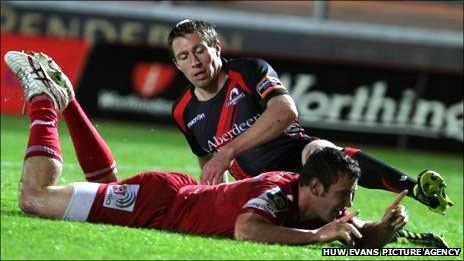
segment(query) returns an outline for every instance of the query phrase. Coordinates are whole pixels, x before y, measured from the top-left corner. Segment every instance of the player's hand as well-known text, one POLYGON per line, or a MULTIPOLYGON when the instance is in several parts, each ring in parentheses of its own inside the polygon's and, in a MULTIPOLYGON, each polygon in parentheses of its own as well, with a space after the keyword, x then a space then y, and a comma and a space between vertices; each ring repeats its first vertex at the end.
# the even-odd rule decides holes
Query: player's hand
POLYGON ((362 238, 362 235, 356 227, 351 223, 350 224, 351 219, 358 215, 359 211, 357 211, 337 219, 325 225, 317 230, 318 242, 330 242, 335 240, 339 240, 347 244, 347 245, 354 246, 354 240, 362 238))
POLYGON ((203 184, 213 185, 217 184, 224 183, 224 175, 225 171, 229 169, 230 166, 233 159, 233 155, 232 152, 226 149, 223 149, 216 153, 203 167, 202 172, 200 178, 200 182, 203 184))
POLYGON ((401 200, 408 194, 408 190, 403 190, 396 198, 391 205, 387 208, 383 217, 379 225, 384 226, 387 230, 391 230, 393 233, 399 230, 405 226, 409 218, 404 206, 400 205, 401 200))
POLYGON ((408 220, 408 215, 405 210, 404 206, 400 205, 401 200, 407 195, 408 191, 404 190, 398 195, 391 205, 387 208, 383 217, 380 222, 373 222, 367 225, 363 228, 364 240, 362 247, 371 248, 379 248, 390 242, 391 242, 395 232, 399 230, 405 226, 408 220))

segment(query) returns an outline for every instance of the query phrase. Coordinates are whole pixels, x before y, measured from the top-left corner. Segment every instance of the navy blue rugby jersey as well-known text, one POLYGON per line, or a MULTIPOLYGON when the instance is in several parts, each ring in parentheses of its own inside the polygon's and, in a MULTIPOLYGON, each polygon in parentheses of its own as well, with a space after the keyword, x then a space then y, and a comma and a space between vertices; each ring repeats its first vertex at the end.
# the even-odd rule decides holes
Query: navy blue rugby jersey
MULTIPOLYGON (((189 86, 174 104, 172 112, 177 125, 185 136, 193 153, 200 157, 218 151, 231 140, 247 130, 260 116, 264 112, 268 100, 277 95, 288 94, 287 90, 282 84, 273 68, 264 60, 251 58, 233 59, 229 60, 222 57, 223 65, 222 70, 227 73, 228 77, 223 87, 214 98, 206 101, 199 101, 194 94, 193 86, 189 86)), ((279 170, 297 172, 301 170, 301 152, 304 146, 314 138, 307 135, 298 121, 294 121, 280 136, 273 140, 245 151, 240 154, 234 161, 230 169, 231 174, 237 179, 258 175, 263 172, 279 170)))

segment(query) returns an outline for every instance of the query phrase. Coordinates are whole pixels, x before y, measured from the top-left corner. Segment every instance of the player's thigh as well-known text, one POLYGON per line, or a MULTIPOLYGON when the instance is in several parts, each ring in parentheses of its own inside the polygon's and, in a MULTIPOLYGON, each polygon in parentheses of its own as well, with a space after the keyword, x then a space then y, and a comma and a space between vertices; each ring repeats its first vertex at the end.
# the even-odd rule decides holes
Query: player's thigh
POLYGON ((61 186, 48 186, 42 189, 38 190, 31 190, 27 193, 21 193, 20 202, 19 202, 21 209, 27 214, 47 218, 55 219, 59 219, 63 218, 65 212, 69 204, 71 197, 73 193, 73 185, 71 184, 61 186))

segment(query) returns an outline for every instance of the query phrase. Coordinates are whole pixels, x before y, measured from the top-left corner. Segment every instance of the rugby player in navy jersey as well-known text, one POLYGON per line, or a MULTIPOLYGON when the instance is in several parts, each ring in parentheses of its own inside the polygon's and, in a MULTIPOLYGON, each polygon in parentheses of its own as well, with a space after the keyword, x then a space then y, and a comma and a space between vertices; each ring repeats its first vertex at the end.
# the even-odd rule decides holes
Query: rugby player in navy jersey
POLYGON ((396 192, 408 190, 410 196, 426 205, 434 211, 443 214, 452 203, 445 191, 446 184, 440 174, 431 170, 422 171, 417 180, 355 148, 341 148, 329 141, 313 137, 301 127, 298 121, 298 113, 294 102, 279 79, 274 69, 264 60, 251 58, 243 59, 227 59, 221 56, 221 46, 213 25, 203 21, 187 20, 178 23, 170 32, 168 42, 173 62, 191 83, 173 106, 173 116, 179 128, 185 136, 193 153, 198 157, 201 170, 201 182, 205 184, 218 184, 223 182, 227 169, 237 180, 255 176, 266 171, 279 170, 298 172, 304 164, 303 160, 318 148, 330 146, 344 151, 359 162, 363 175, 359 182, 361 186, 373 189, 381 189, 396 192))
POLYGON ((5 56, 6 63, 20 81, 28 108, 28 115, 31 121, 29 139, 24 159, 24 167, 19 186, 19 206, 26 214, 37 217, 150 228, 205 235, 212 235, 252 241, 296 245, 329 242, 338 240, 355 247, 381 247, 390 242, 395 234, 408 222, 408 216, 404 207, 399 204, 408 191, 403 191, 386 210, 380 222, 362 221, 356 217, 358 212, 348 213, 347 208, 351 207, 360 174, 358 163, 342 151, 332 148, 322 148, 311 154, 301 174, 278 171, 270 172, 233 183, 210 186, 198 184, 193 178, 181 173, 154 171, 144 172, 124 180, 118 180, 114 161, 111 151, 85 114, 76 99, 70 81, 52 59, 41 53, 26 54, 21 52, 10 51, 5 56), (79 182, 61 185, 57 184, 61 174, 63 162, 58 131, 59 113, 64 118, 74 145, 77 157, 87 179, 94 182, 79 182))

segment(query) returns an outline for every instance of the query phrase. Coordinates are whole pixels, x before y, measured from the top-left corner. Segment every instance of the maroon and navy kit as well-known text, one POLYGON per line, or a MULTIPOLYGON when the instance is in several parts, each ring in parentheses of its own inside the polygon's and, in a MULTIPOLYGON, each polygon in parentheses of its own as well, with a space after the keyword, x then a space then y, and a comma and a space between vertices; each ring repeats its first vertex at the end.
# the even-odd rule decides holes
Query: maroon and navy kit
MULTIPOLYGON (((260 116, 264 112, 268 100, 277 95, 287 94, 287 90, 282 84, 273 68, 266 61, 259 59, 238 59, 228 60, 222 57, 223 65, 223 71, 227 73, 227 79, 224 86, 216 96, 206 101, 199 101, 194 94, 193 86, 189 87, 176 102, 173 107, 173 116, 179 128, 185 136, 193 153, 200 157, 218 151, 231 140, 247 130, 260 116)), ((305 145, 314 139, 305 133, 304 130, 296 120, 287 128, 281 136, 264 144, 255 147, 241 153, 233 162, 230 172, 237 179, 255 176, 266 171, 281 170, 299 172, 301 167, 301 152, 305 145)))
POLYGON ((193 179, 187 175, 170 172, 146 172, 120 182, 100 185, 88 217, 87 221, 97 223, 106 223, 137 227, 145 227, 197 234, 233 237, 235 223, 239 214, 246 212, 253 212, 262 216, 274 224, 290 227, 298 227, 299 222, 298 195, 298 174, 287 172, 276 171, 261 174, 255 177, 231 183, 215 185, 200 185, 193 179))

